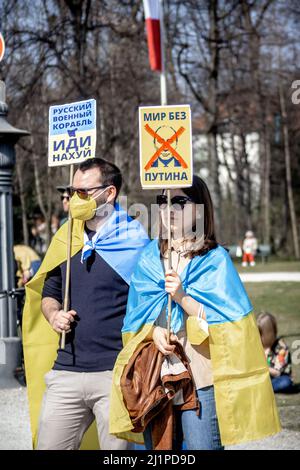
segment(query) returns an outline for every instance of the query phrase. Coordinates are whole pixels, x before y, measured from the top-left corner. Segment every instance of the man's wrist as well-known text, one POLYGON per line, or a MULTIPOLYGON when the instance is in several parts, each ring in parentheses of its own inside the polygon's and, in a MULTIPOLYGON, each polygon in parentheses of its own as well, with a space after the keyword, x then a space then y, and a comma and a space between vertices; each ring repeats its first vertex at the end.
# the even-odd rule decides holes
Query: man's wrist
POLYGON ((52 310, 49 314, 48 319, 50 325, 53 326, 54 321, 57 314, 59 310, 58 309, 54 309, 56 310, 52 310))

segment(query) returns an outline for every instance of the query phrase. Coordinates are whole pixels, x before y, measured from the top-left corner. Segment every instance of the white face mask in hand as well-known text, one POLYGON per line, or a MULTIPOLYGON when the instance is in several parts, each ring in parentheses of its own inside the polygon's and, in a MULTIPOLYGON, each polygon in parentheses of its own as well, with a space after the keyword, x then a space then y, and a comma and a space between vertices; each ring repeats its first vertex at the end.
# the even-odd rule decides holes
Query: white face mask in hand
POLYGON ((198 316, 189 316, 186 322, 187 337, 189 341, 192 345, 199 345, 207 339, 209 335, 208 324, 203 317, 204 308, 202 304, 199 309, 198 316))

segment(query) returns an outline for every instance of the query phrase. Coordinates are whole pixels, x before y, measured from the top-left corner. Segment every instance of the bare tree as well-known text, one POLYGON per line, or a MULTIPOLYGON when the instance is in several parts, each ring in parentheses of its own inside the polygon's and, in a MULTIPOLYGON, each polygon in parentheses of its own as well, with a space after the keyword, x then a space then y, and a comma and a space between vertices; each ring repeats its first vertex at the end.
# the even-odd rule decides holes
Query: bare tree
MULTIPOLYGON (((286 129, 277 129, 276 116, 283 118, 273 57, 275 45, 282 50, 284 77, 284 85, 297 76, 300 51, 297 42, 292 40, 298 30, 300 20, 299 9, 293 1, 273 0, 165 0, 166 48, 169 104, 190 102, 193 111, 195 130, 198 122, 206 138, 208 151, 195 168, 207 165, 209 170, 208 182, 212 192, 222 241, 232 242, 239 240, 247 227, 254 229, 262 241, 273 244, 274 249, 289 251, 289 237, 298 238, 294 228, 299 222, 300 192, 296 184, 298 173, 297 161, 300 132, 299 110, 286 102, 286 129), (289 137, 289 157, 282 159, 284 146, 273 137, 275 132, 289 137), (253 159, 253 146, 248 143, 251 135, 257 136, 258 160, 253 159), (295 210, 291 216, 291 191, 295 210)), ((7 85, 11 122, 32 132, 32 138, 19 142, 17 152, 16 191, 22 209, 17 214, 27 244, 30 217, 37 211, 45 215, 50 240, 50 215, 59 209, 59 201, 55 186, 67 182, 68 168, 47 169, 47 118, 49 105, 91 97, 97 100, 97 154, 114 162, 122 169, 125 179, 124 190, 133 202, 136 198, 147 203, 152 199, 152 192, 141 191, 138 167, 138 105, 160 104, 159 76, 149 70, 142 0, 44 0, 28 1, 2 0, 1 29, 5 37, 8 52, 0 72, 7 85)))
POLYGON ((295 257, 298 259, 300 258, 299 244, 299 238, 298 233, 296 213, 292 186, 291 163, 290 147, 289 140, 289 135, 287 123, 287 114, 285 101, 282 83, 280 81, 279 86, 280 105, 283 124, 284 150, 285 163, 286 175, 286 180, 289 210, 291 222, 293 244, 295 257))

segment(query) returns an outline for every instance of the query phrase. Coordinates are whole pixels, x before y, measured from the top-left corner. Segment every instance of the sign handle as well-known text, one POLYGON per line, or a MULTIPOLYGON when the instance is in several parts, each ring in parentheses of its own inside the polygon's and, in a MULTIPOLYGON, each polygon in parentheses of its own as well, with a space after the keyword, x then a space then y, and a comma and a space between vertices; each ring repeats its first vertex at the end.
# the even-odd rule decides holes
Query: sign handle
MULTIPOLYGON (((69 309, 69 298, 70 276, 71 253, 72 237, 72 232, 73 220, 71 215, 71 211, 69 209, 68 216, 68 222, 67 245, 67 257, 66 270, 65 287, 65 291, 63 309, 66 313, 69 309)), ((66 330, 61 333, 61 349, 65 349, 66 330)), ((73 182, 74 168, 73 163, 70 167, 70 185, 71 187, 73 182)))
MULTIPOLYGON (((168 270, 172 269, 171 247, 171 196, 170 189, 167 189, 167 216, 168 244, 167 254, 168 258, 167 261, 168 265, 168 270)), ((167 328, 167 341, 169 345, 170 343, 170 331, 171 327, 172 305, 172 299, 171 294, 168 294, 168 307, 167 328)))
MULTIPOLYGON (((163 0, 160 0, 160 20, 161 50, 161 61, 162 69, 160 73, 160 80, 161 102, 162 107, 167 104, 167 86, 165 64, 165 42, 164 21, 163 0)), ((168 224, 167 231, 168 229, 168 247, 167 251, 168 259, 167 261, 169 270, 172 269, 171 248, 171 222, 170 218, 171 214, 171 198, 170 191, 171 190, 167 189, 168 210, 168 214, 167 218, 168 224)), ((167 329, 167 341, 170 345, 171 316, 172 316, 172 298, 170 293, 168 296, 168 306, 167 329)))

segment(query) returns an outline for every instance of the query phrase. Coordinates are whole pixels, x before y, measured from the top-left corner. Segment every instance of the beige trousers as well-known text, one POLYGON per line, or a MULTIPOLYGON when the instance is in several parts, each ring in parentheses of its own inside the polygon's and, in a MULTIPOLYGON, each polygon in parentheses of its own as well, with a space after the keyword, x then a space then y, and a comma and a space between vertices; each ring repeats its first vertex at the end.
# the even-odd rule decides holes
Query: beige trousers
POLYGON ((43 398, 42 408, 40 417, 37 450, 74 450, 79 449, 84 434, 95 418, 97 424, 99 444, 102 450, 125 450, 130 448, 131 444, 124 440, 118 439, 114 436, 109 434, 109 402, 112 380, 112 371, 94 372, 74 372, 52 370, 45 375, 46 391, 43 398))

